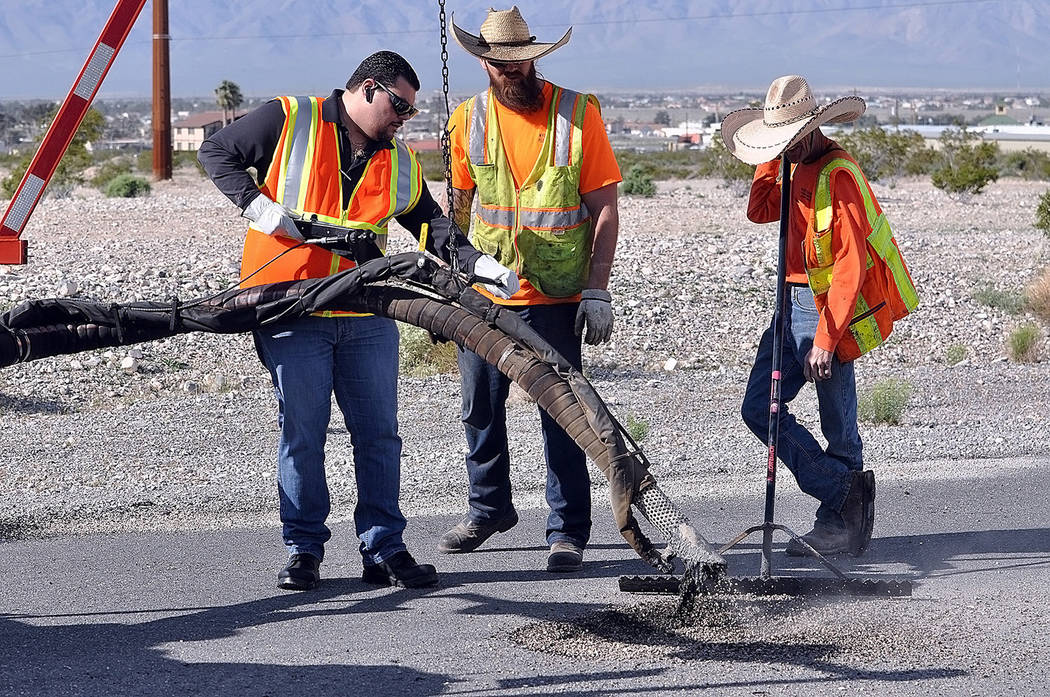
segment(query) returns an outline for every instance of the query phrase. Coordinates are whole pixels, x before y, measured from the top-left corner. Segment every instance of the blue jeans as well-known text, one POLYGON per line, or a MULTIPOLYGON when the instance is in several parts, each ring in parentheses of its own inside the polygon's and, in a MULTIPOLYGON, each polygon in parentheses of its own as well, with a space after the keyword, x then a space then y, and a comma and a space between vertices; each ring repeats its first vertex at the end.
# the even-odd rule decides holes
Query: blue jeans
MULTIPOLYGON (((840 514, 854 473, 863 469, 862 446, 857 423, 857 400, 853 362, 843 363, 833 356, 830 379, 815 382, 818 402, 821 430, 829 445, 824 450, 811 433, 799 423, 786 407, 806 382, 803 371, 804 361, 812 346, 819 317, 815 307, 811 290, 806 286, 792 286, 786 288, 789 295, 781 360, 781 407, 777 453, 780 459, 794 475, 801 490, 821 501, 816 516, 817 522, 832 528, 844 528, 840 514)), ((762 336, 747 386, 741 410, 746 425, 764 443, 767 438, 773 346, 773 323, 762 336)))
MULTIPOLYGON (((470 487, 468 516, 475 522, 483 523, 504 518, 513 510, 506 419, 506 402, 510 385, 509 379, 475 353, 460 349, 458 356, 462 385, 462 415, 468 446, 466 465, 470 487)), ((551 511, 548 518, 546 536, 548 545, 565 540, 584 548, 589 539, 591 526, 590 480, 584 453, 556 422, 541 408, 540 413, 545 458, 547 465, 546 498, 551 511)), ((578 303, 526 306, 519 310, 521 317, 576 369, 581 369, 581 338, 575 335, 574 324, 578 303)))
POLYGON ((406 548, 401 538, 406 522, 398 506, 401 444, 397 422, 398 331, 393 320, 380 317, 306 317, 255 331, 259 352, 273 379, 279 410, 278 488, 283 535, 289 554, 307 553, 323 559, 324 545, 332 535, 325 523, 331 508, 325 472, 325 443, 330 419, 333 390, 352 443, 358 501, 353 516, 364 562, 377 563, 406 548))

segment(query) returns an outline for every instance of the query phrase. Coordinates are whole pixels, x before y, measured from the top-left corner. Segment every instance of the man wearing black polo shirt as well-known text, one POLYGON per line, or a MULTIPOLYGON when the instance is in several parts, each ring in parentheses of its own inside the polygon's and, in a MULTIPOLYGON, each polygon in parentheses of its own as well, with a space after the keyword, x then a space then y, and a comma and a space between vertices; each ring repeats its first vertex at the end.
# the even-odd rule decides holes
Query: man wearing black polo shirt
MULTIPOLYGON (((354 262, 303 240, 292 219, 315 217, 325 223, 374 232, 385 251, 387 226, 392 217, 418 238, 423 224, 429 225, 428 250, 448 261, 450 243, 456 247, 460 268, 491 280, 492 291, 507 298, 518 289, 516 274, 474 248, 443 214, 427 190, 415 154, 394 135, 417 111, 413 104, 420 85, 413 68, 397 53, 381 51, 363 60, 342 90, 336 88, 329 97, 277 97, 211 136, 200 148, 199 160, 212 181, 251 221, 245 242, 241 274, 243 286, 325 276, 352 267, 354 262), (257 170, 259 184, 252 179, 249 168, 257 170)), ((318 585, 325 545, 331 534, 325 523, 331 507, 324 469, 324 450, 333 392, 352 440, 358 495, 354 516, 363 562, 364 582, 420 588, 438 582, 434 566, 415 562, 401 538, 406 524, 398 504, 401 441, 395 416, 399 334, 392 319, 330 312, 257 329, 254 341, 271 375, 279 408, 278 484, 283 535, 290 559, 278 575, 278 588, 305 591, 318 585)))

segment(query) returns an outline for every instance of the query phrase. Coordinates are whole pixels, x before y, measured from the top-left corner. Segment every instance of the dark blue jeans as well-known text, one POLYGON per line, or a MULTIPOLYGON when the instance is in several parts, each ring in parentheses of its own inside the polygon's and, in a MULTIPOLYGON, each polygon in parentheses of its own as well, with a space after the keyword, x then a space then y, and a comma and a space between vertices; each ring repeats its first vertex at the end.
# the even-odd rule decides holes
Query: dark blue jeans
MULTIPOLYGON (((475 353, 460 349, 458 357, 462 386, 462 415, 468 446, 466 465, 470 487, 468 516, 474 521, 482 523, 503 518, 513 509, 506 421, 506 402, 510 385, 509 379, 475 353)), ((584 453, 554 420, 541 409, 541 425, 547 469, 546 498, 551 510, 548 519, 546 534, 547 544, 565 540, 585 548, 590 535, 591 519, 590 481, 584 453)), ((574 324, 578 303, 527 306, 519 310, 521 317, 577 369, 581 369, 581 339, 575 335, 574 324)))
POLYGON ((325 470, 325 445, 334 393, 352 443, 357 492, 354 520, 362 556, 367 564, 384 561, 405 548, 402 537, 407 522, 398 507, 401 445, 397 422, 398 332, 393 320, 381 317, 314 317, 310 316, 255 331, 258 347, 272 378, 279 407, 278 420, 281 432, 278 454, 278 484, 284 540, 290 554, 309 553, 321 559, 331 532, 325 523, 331 509, 325 470))
MULTIPOLYGON (((847 495, 853 472, 863 469, 862 446, 857 423, 857 400, 853 362, 843 363, 833 356, 830 379, 815 382, 821 430, 829 445, 823 449, 814 437, 787 409, 787 405, 799 392, 806 382, 803 371, 804 361, 813 344, 818 318, 811 290, 805 286, 789 286, 785 331, 781 361, 781 407, 777 455, 795 477, 800 489, 820 501, 816 516, 818 522, 833 529, 845 527, 839 513, 847 495)), ((773 327, 772 322, 762 336, 747 386, 741 410, 746 425, 764 443, 767 437, 773 345, 773 327)))

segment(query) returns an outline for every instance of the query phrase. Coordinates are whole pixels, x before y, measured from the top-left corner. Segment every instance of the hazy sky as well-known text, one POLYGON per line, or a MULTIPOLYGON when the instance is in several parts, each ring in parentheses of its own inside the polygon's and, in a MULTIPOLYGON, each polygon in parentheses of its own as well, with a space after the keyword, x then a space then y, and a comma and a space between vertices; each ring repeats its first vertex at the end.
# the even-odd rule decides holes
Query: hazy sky
MULTIPOLYGON (((1006 88, 1024 91, 1050 90, 1050 0, 523 0, 516 2, 540 41, 555 41, 568 26, 574 26, 571 43, 540 62, 546 77, 579 89, 650 89, 712 87, 763 89, 777 74, 802 73, 816 86, 1006 88)), ((377 49, 397 49, 414 64, 426 90, 441 88, 439 9, 437 0, 170 0, 171 84, 174 96, 207 96, 224 78, 236 82, 247 96, 271 96, 278 93, 323 93, 343 82, 362 57, 377 49)), ((67 93, 117 0, 0 0, 0 98, 60 98, 67 93)), ((152 4, 148 1, 101 89, 99 97, 148 96, 151 88, 152 4)), ((473 90, 483 84, 480 66, 449 37, 450 79, 453 91, 473 90)), ((476 33, 492 0, 447 1, 447 11, 466 29, 476 33)))

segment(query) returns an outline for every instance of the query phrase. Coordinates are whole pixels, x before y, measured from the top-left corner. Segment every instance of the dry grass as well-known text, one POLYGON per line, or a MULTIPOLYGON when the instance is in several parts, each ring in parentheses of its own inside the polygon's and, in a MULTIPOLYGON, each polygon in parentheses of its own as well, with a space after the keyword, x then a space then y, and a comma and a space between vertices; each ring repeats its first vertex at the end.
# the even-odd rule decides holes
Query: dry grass
POLYGON ((1027 308, 1046 324, 1050 324, 1050 267, 1043 269, 1041 273, 1026 287, 1027 308))

